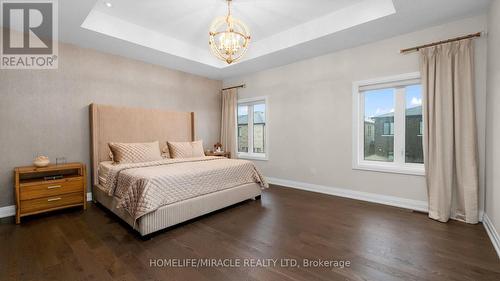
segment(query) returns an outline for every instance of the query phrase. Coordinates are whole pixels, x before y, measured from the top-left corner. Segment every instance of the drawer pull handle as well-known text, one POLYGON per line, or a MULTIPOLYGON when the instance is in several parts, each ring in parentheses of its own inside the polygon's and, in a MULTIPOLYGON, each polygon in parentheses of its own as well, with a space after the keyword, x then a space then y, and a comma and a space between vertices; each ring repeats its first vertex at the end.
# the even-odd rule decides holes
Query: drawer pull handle
POLYGON ((58 198, 50 198, 47 200, 48 202, 57 201, 63 199, 60 197, 56 197, 58 198))
POLYGON ((53 186, 48 186, 47 189, 52 189, 59 188, 62 186, 60 185, 55 185, 53 186))

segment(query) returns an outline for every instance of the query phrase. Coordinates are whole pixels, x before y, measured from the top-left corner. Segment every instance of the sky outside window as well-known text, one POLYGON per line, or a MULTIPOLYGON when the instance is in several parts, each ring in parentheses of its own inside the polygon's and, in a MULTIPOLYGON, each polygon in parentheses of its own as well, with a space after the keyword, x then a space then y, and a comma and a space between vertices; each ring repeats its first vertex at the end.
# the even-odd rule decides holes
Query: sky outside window
POLYGON ((395 91, 391 88, 389 89, 374 90, 365 92, 365 118, 368 118, 381 115, 392 112, 394 112, 394 97, 395 91))
POLYGON ((420 85, 412 85, 406 87, 406 108, 412 108, 423 105, 422 104, 422 86, 420 85))

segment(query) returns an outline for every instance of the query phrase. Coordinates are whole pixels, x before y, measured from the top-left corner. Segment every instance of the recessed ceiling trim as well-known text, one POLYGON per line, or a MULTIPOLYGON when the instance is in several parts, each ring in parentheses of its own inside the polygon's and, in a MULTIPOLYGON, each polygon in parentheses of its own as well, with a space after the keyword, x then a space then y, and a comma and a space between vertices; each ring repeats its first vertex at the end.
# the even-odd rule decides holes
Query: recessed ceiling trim
POLYGON ((392 0, 365 0, 355 4, 334 12, 322 17, 297 26, 254 43, 252 50, 248 55, 246 60, 249 60, 310 41, 359 25, 396 13, 392 0))
POLYGON ((220 67, 222 63, 215 62, 212 57, 207 56, 207 50, 165 35, 160 33, 129 22, 121 19, 93 9, 86 18, 81 27, 86 29, 123 40, 169 54, 215 67, 220 67))

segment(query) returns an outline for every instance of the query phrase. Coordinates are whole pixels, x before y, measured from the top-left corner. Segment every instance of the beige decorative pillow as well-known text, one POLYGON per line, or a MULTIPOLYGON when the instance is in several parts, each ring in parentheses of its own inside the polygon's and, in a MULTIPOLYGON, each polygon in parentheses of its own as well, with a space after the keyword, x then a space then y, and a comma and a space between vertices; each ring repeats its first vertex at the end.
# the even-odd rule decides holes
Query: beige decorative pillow
POLYGON ((167 142, 170 155, 171 158, 182 158, 201 157, 205 156, 203 148, 203 145, 202 140, 198 140, 200 141, 188 142, 167 142))
POLYGON ((163 158, 161 154, 158 141, 148 143, 108 143, 109 147, 113 155, 113 159, 114 163, 135 163, 162 160, 163 158))

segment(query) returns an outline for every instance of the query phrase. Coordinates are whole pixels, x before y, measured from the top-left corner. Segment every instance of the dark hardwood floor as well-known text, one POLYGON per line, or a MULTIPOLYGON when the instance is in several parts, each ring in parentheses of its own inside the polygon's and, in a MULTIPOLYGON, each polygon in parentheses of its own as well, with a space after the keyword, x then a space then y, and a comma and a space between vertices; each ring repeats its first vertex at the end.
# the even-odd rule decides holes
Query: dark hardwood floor
POLYGON ((0 226, 0 280, 165 280, 383 280, 500 280, 500 262, 482 225, 468 225, 454 221, 444 224, 430 220, 425 215, 401 209, 331 196, 272 186, 259 201, 248 201, 153 235, 150 240, 144 240, 112 214, 91 203, 86 212, 76 209, 25 218, 20 226, 4 221, 0 226), (279 264, 288 260, 278 260, 276 266, 262 267, 204 267, 200 268, 163 266, 151 267, 152 262, 160 265, 170 259, 196 259, 200 258, 229 259, 234 264, 238 260, 243 263, 244 259, 290 259, 298 262, 299 267, 283 267, 279 264), (303 267, 304 259, 350 261, 350 267, 303 267))

